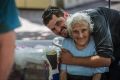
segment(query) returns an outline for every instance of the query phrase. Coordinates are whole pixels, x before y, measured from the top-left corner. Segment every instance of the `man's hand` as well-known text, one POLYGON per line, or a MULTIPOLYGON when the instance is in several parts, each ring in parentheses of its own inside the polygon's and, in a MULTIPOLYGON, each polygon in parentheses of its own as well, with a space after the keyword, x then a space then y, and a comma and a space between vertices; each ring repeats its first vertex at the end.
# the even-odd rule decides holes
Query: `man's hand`
POLYGON ((71 64, 73 60, 74 57, 73 56, 70 51, 66 50, 67 49, 62 49, 60 53, 61 64, 62 63, 67 64, 71 64))
POLYGON ((60 53, 60 63, 73 65, 77 65, 89 67, 102 67, 109 66, 111 62, 111 58, 107 58, 103 57, 97 55, 88 57, 74 57, 71 53, 71 52, 65 49, 62 49, 60 53))

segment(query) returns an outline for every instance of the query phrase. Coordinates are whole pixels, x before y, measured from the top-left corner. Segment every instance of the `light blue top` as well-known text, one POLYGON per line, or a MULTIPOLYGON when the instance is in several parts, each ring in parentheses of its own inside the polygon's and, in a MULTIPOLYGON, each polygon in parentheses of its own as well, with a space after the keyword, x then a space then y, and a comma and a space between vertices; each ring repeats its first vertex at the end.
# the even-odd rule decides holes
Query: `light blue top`
MULTIPOLYGON (((82 49, 83 50, 78 50, 76 47, 74 42, 73 39, 67 38, 64 39, 63 43, 63 47, 71 52, 73 56, 80 57, 86 57, 91 56, 96 54, 95 45, 93 38, 91 37, 89 42, 86 48, 82 49)), ((86 67, 82 66, 72 65, 61 64, 61 70, 67 71, 67 73, 74 75, 80 75, 87 76, 91 76, 96 73, 103 73, 108 71, 108 67, 100 67, 96 68, 86 67)))
POLYGON ((0 0, 0 33, 8 32, 9 31, 13 30, 18 27, 20 26, 20 22, 18 18, 18 14, 17 9, 15 3, 15 1, 13 0, 0 0))

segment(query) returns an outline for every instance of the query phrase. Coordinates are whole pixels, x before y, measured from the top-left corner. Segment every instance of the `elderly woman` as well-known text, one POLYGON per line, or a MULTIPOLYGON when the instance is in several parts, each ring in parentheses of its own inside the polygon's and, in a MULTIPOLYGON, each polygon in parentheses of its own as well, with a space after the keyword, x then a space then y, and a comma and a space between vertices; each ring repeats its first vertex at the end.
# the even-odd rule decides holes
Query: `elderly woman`
MULTIPOLYGON (((78 57, 86 57, 96 55, 95 45, 91 32, 92 34, 93 27, 92 20, 91 22, 90 16, 89 16, 85 13, 77 13, 73 15, 68 18, 66 22, 67 27, 69 34, 72 37, 70 38, 66 38, 63 40, 63 44, 62 44, 65 49, 70 51, 71 52, 73 56, 78 57)), ((80 66, 76 65, 71 65, 61 64, 61 70, 60 79, 63 80, 101 80, 101 74, 108 71, 108 67, 100 67, 96 68, 80 66)))

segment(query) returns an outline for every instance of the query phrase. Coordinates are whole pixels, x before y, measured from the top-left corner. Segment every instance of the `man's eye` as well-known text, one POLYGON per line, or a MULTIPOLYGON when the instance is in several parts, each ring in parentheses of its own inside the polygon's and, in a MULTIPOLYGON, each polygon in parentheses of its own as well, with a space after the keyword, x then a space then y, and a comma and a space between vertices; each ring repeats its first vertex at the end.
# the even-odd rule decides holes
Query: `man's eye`
POLYGON ((62 22, 63 21, 58 21, 57 23, 56 21, 56 26, 60 26, 62 22))

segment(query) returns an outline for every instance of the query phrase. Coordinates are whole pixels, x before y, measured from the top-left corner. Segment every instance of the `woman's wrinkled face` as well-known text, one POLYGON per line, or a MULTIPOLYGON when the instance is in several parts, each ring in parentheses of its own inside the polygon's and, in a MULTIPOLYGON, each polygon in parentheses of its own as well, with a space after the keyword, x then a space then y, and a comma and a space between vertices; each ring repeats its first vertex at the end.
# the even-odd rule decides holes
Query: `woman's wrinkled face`
POLYGON ((72 37, 74 40, 77 47, 86 47, 87 43, 88 44, 90 36, 90 29, 88 23, 87 23, 83 21, 84 22, 74 24, 74 26, 72 26, 72 37))

